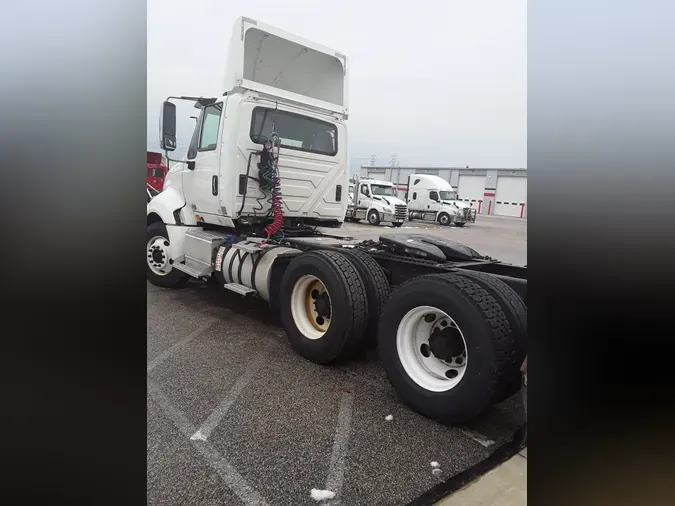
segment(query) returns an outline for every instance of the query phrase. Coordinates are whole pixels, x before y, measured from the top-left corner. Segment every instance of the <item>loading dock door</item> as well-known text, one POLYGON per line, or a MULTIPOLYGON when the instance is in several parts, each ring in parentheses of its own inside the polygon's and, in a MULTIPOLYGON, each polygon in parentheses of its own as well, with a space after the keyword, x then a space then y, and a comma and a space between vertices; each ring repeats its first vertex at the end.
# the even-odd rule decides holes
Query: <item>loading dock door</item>
POLYGON ((524 217, 524 209, 527 198, 527 177, 499 176, 497 180, 495 200, 495 205, 493 214, 507 216, 520 217, 524 217))
MULTIPOLYGON (((485 176, 464 175, 460 175, 458 183, 457 192, 460 200, 472 204, 473 208, 479 210, 479 201, 484 200, 485 176)), ((484 212, 481 208, 481 212, 484 212)))

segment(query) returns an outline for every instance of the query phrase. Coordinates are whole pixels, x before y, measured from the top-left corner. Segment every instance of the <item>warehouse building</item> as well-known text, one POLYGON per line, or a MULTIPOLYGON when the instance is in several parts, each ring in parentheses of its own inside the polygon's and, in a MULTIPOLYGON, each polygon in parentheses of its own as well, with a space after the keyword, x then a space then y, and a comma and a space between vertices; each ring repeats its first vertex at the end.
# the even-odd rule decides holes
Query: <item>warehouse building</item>
POLYGON ((360 169, 360 176, 393 182, 397 188, 398 194, 402 199, 407 189, 408 177, 414 173, 437 175, 450 183, 457 193, 459 199, 471 203, 477 210, 479 214, 508 216, 523 218, 527 217, 527 168, 510 169, 488 168, 433 167, 388 166, 362 165, 360 169))

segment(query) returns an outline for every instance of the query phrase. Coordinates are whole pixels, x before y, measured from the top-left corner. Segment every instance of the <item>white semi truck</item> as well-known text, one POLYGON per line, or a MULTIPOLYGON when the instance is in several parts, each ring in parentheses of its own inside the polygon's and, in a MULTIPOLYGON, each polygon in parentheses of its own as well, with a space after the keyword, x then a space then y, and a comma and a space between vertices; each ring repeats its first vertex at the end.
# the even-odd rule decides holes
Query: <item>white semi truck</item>
POLYGON ((257 296, 278 312, 292 348, 306 359, 322 364, 349 359, 368 339, 376 339, 387 377, 403 400, 423 415, 448 422, 465 422, 519 390, 521 382, 520 368, 526 354, 526 269, 491 259, 459 243, 436 237, 411 234, 392 234, 358 244, 326 234, 317 242, 316 225, 340 227, 345 217, 348 190, 346 122, 348 116, 347 59, 343 54, 249 18, 239 18, 233 30, 224 94, 214 97, 171 97, 163 103, 159 140, 171 164, 163 190, 147 203, 147 276, 149 283, 169 289, 181 288, 190 280, 202 280, 245 296, 257 296), (189 100, 200 112, 185 159, 171 161, 168 155, 176 149, 176 100, 189 100))
POLYGON ((360 178, 356 176, 354 184, 349 186, 349 203, 345 220, 357 222, 361 220, 367 220, 370 225, 378 225, 382 222, 390 222, 395 227, 401 227, 407 216, 407 205, 395 195, 393 183, 369 178, 360 178))
POLYGON ((418 220, 437 222, 443 225, 453 224, 460 227, 469 222, 476 222, 476 210, 470 205, 459 200, 451 185, 445 180, 438 176, 426 174, 411 174, 408 179, 406 196, 409 212, 408 217, 409 221, 418 220))

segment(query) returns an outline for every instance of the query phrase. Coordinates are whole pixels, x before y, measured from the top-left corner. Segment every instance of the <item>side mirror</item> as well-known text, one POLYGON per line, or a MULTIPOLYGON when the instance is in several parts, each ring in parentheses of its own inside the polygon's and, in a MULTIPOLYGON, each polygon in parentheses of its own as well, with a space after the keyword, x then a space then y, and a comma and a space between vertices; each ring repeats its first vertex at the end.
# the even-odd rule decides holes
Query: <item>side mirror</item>
POLYGON ((162 107, 162 116, 161 133, 160 146, 167 151, 174 151, 176 148, 176 105, 165 100, 162 107))

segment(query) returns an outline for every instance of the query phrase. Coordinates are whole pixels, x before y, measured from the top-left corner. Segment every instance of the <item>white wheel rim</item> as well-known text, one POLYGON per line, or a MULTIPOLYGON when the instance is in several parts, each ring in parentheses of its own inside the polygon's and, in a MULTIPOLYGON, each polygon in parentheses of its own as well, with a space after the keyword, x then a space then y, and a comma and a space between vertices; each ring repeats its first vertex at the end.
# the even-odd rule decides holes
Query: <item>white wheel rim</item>
POLYGON ((409 311, 401 320, 397 330, 396 343, 399 360, 410 379, 423 389, 434 392, 446 392, 456 387, 462 379, 465 373, 468 361, 465 338, 455 321, 446 313, 432 306, 419 306, 409 311), (441 359, 434 354, 434 350, 446 359, 441 359), (434 337, 433 343, 429 343, 433 333, 434 337), (446 360, 451 353, 451 359, 446 360), (457 353, 461 349, 461 353, 457 353))
POLYGON ((150 239, 147 244, 146 259, 148 266, 153 273, 159 276, 167 276, 171 270, 169 251, 169 241, 165 237, 159 236, 155 236, 150 239))
POLYGON ((377 220, 377 217, 375 213, 371 213, 369 216, 369 221, 371 224, 375 224, 377 220))
POLYGON ((448 223, 449 221, 447 215, 443 214, 440 218, 440 223, 444 225, 448 223))
POLYGON ((329 328, 333 313, 329 293, 323 282, 313 275, 304 275, 296 281, 291 294, 291 311, 294 322, 299 331, 308 339, 315 340, 322 338, 329 328))

